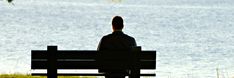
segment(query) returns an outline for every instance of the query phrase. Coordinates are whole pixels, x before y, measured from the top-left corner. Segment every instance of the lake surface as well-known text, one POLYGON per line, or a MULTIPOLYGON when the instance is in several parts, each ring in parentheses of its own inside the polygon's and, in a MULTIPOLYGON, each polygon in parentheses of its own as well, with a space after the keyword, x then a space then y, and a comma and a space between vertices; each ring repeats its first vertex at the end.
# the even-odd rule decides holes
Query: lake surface
POLYGON ((13 6, 4 1, 0 1, 0 73, 30 73, 30 61, 31 50, 45 50, 47 45, 58 45, 58 49, 73 50, 96 50, 99 41, 101 37, 112 32, 111 27, 111 21, 113 16, 118 15, 122 16, 124 19, 125 27, 123 31, 129 35, 135 37, 138 45, 142 46, 143 50, 157 50, 157 70, 154 72, 158 73, 156 78, 216 78, 217 68, 221 78, 230 78, 234 76, 234 20, 234 1, 230 0, 205 0, 201 1, 195 0, 140 0, 142 1, 134 0, 55 0, 15 0, 13 6))

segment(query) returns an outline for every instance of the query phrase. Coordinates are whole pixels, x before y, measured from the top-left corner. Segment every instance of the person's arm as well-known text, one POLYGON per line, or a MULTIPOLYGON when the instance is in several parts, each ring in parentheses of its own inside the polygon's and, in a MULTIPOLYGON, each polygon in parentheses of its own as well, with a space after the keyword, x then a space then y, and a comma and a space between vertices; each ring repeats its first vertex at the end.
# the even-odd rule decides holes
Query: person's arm
POLYGON ((101 39, 98 45, 97 50, 98 51, 100 51, 102 42, 102 41, 101 39))
POLYGON ((99 51, 103 50, 104 43, 103 45, 104 36, 100 41, 97 48, 97 51, 99 51))
POLYGON ((134 38, 133 39, 133 43, 132 41, 133 45, 131 46, 137 46, 137 44, 134 38))

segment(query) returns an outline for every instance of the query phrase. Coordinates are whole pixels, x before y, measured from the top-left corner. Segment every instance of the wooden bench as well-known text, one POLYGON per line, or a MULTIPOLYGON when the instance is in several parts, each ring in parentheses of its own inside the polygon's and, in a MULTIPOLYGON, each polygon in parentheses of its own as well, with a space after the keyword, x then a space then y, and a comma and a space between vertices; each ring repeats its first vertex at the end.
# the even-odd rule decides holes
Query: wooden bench
POLYGON ((106 69, 117 68, 115 67, 111 67, 118 65, 120 69, 121 68, 127 69, 131 71, 131 73, 125 75, 130 77, 131 78, 138 78, 141 76, 153 76, 157 75, 155 73, 145 74, 141 74, 140 71, 142 69, 156 69, 156 51, 141 51, 140 48, 136 49, 135 50, 131 52, 121 51, 111 51, 105 52, 107 51, 77 50, 57 50, 57 46, 49 46, 48 45, 47 50, 32 50, 31 53, 31 69, 33 70, 42 69, 46 69, 48 73, 30 73, 34 76, 47 76, 47 78, 57 78, 58 74, 60 76, 105 76, 105 73, 85 73, 87 72, 79 73, 57 73, 57 69, 106 69), (113 57, 113 53, 115 53, 114 55, 113 57))

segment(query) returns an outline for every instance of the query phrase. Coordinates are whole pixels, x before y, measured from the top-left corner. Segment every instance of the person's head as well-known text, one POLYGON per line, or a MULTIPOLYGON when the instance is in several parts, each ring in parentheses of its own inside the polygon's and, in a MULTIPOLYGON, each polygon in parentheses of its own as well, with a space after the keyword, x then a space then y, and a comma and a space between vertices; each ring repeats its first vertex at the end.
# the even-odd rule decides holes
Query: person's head
POLYGON ((114 18, 113 16, 112 25, 113 31, 119 31, 120 30, 121 31, 122 30, 124 26, 122 17, 120 16, 115 16, 114 18))

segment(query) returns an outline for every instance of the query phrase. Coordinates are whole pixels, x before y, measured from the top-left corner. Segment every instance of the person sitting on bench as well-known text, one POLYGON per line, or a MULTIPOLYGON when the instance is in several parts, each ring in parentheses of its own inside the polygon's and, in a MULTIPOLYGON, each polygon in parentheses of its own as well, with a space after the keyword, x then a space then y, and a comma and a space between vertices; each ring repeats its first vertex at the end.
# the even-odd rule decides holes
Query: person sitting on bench
MULTIPOLYGON (((102 38, 99 43, 97 50, 100 51, 127 51, 131 50, 132 47, 137 47, 136 42, 134 38, 123 33, 122 30, 124 26, 122 17, 120 16, 115 16, 112 21, 112 27, 113 31, 112 33, 107 35, 103 37, 102 38)), ((125 74, 130 72, 127 70, 122 69, 124 70, 122 70, 120 69, 112 71, 114 70, 101 70, 100 68, 99 72, 102 72, 108 75, 105 76, 105 78, 125 78, 125 74)), ((122 57, 120 56, 119 56, 120 58, 122 57)))

